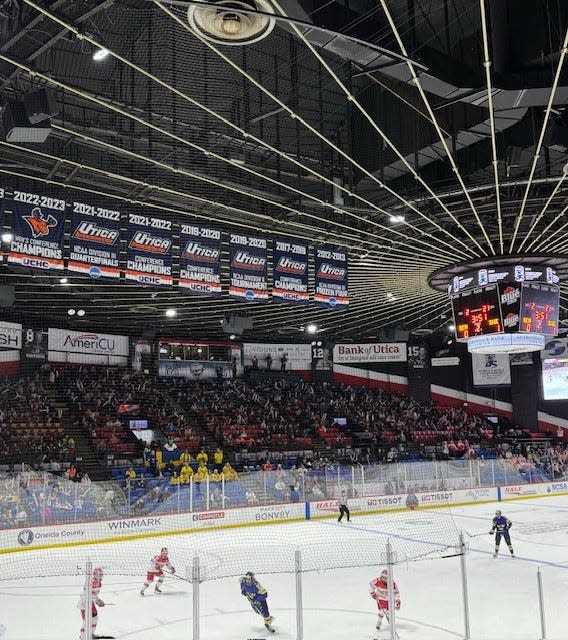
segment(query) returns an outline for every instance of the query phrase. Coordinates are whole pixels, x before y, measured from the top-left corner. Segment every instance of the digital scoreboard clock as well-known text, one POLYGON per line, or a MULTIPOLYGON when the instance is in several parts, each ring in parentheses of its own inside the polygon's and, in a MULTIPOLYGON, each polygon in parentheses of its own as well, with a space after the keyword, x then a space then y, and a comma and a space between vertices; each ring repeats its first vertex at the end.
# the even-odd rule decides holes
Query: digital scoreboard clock
POLYGON ((523 282, 525 283, 499 283, 465 290, 451 295, 454 318, 456 338, 464 342, 473 337, 502 333, 528 333, 557 336, 559 323, 559 288, 553 285, 523 282))
POLYGON ((503 332, 498 286, 495 284, 490 286, 468 290, 452 296, 452 303, 457 339, 465 340, 471 337, 476 336, 503 332))
POLYGON ((559 313, 559 292, 558 288, 541 284, 523 284, 521 296, 520 321, 519 332, 539 333, 546 335, 557 335, 558 331, 559 313))

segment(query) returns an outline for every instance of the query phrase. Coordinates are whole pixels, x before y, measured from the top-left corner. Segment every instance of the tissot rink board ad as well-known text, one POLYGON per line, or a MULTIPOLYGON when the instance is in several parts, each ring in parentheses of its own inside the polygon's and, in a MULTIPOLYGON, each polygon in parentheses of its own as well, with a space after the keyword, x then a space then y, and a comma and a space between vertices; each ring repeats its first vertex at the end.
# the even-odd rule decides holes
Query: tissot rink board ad
POLYGON ((308 278, 308 249, 306 245, 297 243, 282 239, 276 239, 273 246, 273 274, 274 284, 272 292, 272 302, 304 305, 309 303, 308 278))
POLYGON ((346 310, 349 304, 348 287, 348 262, 347 253, 343 250, 325 246, 315 248, 315 293, 314 298, 316 306, 340 310, 346 310))
POLYGON ((70 241, 70 251, 68 263, 68 272, 87 275, 93 278, 114 279, 119 279, 120 275, 119 259, 120 255, 120 231, 121 215, 119 211, 94 206, 81 202, 73 201, 72 206, 70 241))
POLYGON ((8 262, 29 269, 48 271, 60 271, 64 270, 63 248, 66 202, 62 199, 20 191, 14 191, 12 206, 12 218, 13 238, 11 242, 8 257, 8 262))
POLYGON ((268 301, 267 272, 267 239, 259 237, 231 233, 229 238, 230 254, 230 283, 229 296, 248 301, 268 301))
POLYGON ((127 248, 127 265, 125 275, 126 281, 157 287, 172 285, 172 225, 171 221, 140 214, 129 213, 128 217, 127 248))
POLYGON ((186 224, 182 224, 180 230, 180 265, 179 288, 181 293, 188 294, 215 296, 221 296, 221 234, 219 230, 186 224))

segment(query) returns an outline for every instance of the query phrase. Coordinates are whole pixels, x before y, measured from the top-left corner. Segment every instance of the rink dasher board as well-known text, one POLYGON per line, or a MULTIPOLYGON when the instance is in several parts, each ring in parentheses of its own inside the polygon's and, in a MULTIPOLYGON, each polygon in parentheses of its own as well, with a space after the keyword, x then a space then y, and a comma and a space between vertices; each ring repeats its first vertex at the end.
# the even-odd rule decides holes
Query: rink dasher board
MULTIPOLYGON (((4 554, 52 548, 98 544, 152 538, 167 535, 184 535, 207 531, 273 524, 281 524, 336 517, 338 513, 338 500, 323 500, 303 503, 290 503, 168 515, 162 515, 95 521, 7 529, 0 530, 0 555, 4 554)), ((419 510, 526 499, 538 497, 568 495, 568 481, 527 485, 514 485, 442 491, 416 492, 419 510)), ((405 503, 407 494, 395 494, 390 496, 369 496, 349 499, 348 504, 351 512, 360 516, 408 511, 405 503)))

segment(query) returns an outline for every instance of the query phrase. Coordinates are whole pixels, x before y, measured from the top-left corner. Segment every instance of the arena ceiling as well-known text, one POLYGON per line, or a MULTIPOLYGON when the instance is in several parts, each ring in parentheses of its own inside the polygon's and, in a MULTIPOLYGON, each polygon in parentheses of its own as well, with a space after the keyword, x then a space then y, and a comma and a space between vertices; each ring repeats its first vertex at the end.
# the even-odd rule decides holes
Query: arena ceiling
MULTIPOLYGON (((15 285, 15 303, 2 317, 33 317, 57 326, 192 337, 223 336, 220 319, 231 314, 253 318, 253 329, 243 335, 249 339, 304 339, 307 323, 316 323, 324 340, 375 339, 444 330, 452 318, 447 294, 429 288, 429 275, 454 263, 511 254, 548 254, 563 260, 568 250, 568 29, 568 5, 556 0, 256 0, 263 14, 251 14, 251 0, 208 3, 161 0, 5 0, 0 3, 0 99, 3 104, 45 87, 53 94, 57 108, 48 138, 43 144, 10 143, 0 136, 0 180, 6 188, 34 187, 50 194, 65 192, 96 204, 114 204, 124 212, 145 210, 166 218, 214 224, 226 232, 239 230, 342 247, 349 251, 350 309, 346 312, 239 302, 228 297, 226 281, 222 300, 183 296, 175 290, 156 290, 122 283, 114 285, 73 277, 64 286, 56 276, 15 272, 3 264, 0 283, 15 285), (228 46, 222 39, 239 37, 249 31, 247 44, 228 46), (86 310, 83 318, 67 316, 69 308, 86 310), (96 62, 92 55, 103 47, 110 55, 96 62), (177 308, 176 318, 164 317, 167 308, 177 308)), ((568 269, 562 268, 561 318, 568 316, 568 269)))

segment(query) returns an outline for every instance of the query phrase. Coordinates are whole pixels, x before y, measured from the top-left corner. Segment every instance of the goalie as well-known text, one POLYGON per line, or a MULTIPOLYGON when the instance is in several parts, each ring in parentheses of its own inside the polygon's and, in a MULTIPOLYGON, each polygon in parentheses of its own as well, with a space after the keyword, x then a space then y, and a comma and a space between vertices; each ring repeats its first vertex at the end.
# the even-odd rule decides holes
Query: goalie
POLYGON ((160 553, 160 554, 152 558, 149 568, 147 572, 147 577, 140 591, 140 595, 144 595, 145 591, 152 582, 157 578, 154 590, 157 593, 161 593, 161 587, 164 581, 164 569, 168 570, 171 574, 175 574, 175 569, 171 564, 169 560, 167 547, 162 547, 160 553))
MULTIPOLYGON (((97 567, 93 569, 93 571, 90 585, 91 589, 92 604, 91 613, 91 634, 93 635, 88 637, 94 637, 94 633, 96 629, 98 620, 98 611, 97 607, 101 607, 105 606, 105 602, 100 599, 99 594, 102 586, 103 570, 97 567)), ((84 588, 79 601, 78 606, 81 612, 82 624, 80 632, 80 640, 86 640, 86 624, 85 626, 86 614, 87 596, 86 589, 84 588)))
MULTIPOLYGON (((389 622, 388 609, 389 611, 388 590, 388 570, 384 568, 379 577, 370 582, 370 596, 377 602, 378 612, 378 616, 376 625, 376 629, 380 630, 383 619, 386 616, 389 622)), ((393 592, 395 604, 395 610, 399 610, 401 605, 400 595, 397 584, 393 582, 393 592)))
POLYGON ((264 621, 264 625, 267 630, 273 633, 276 631, 271 625, 273 618, 269 612, 267 601, 267 590, 257 581, 252 572, 247 572, 244 577, 241 577, 239 581, 242 595, 248 598, 254 611, 263 617, 264 621))

